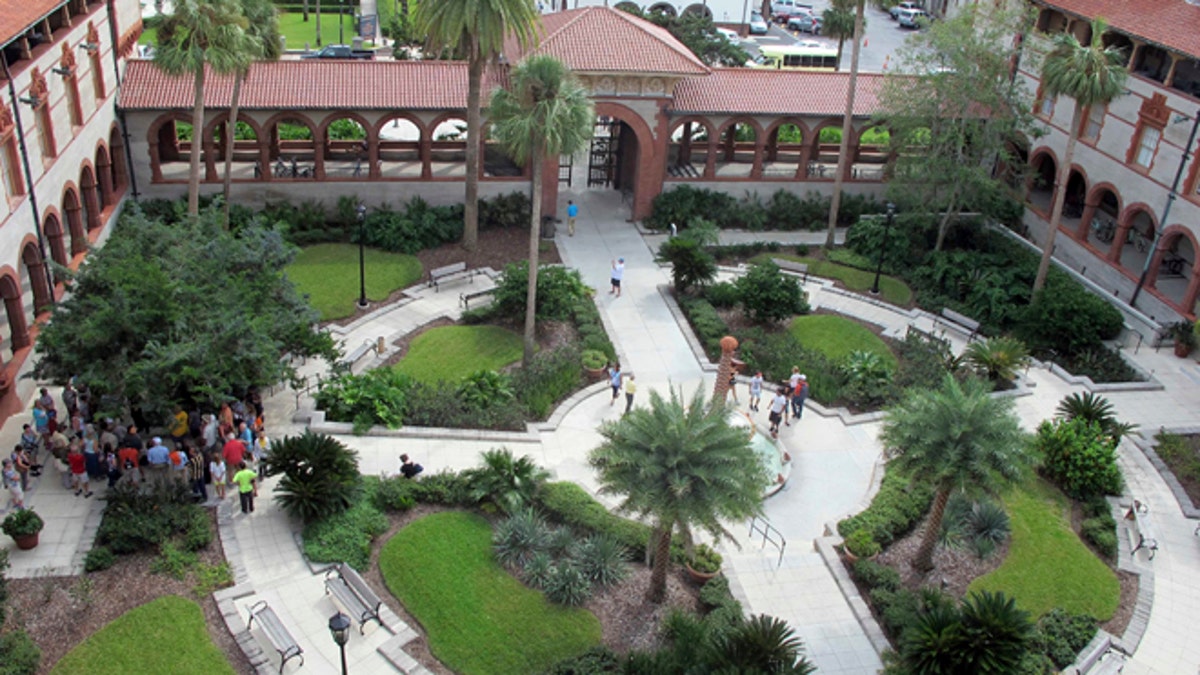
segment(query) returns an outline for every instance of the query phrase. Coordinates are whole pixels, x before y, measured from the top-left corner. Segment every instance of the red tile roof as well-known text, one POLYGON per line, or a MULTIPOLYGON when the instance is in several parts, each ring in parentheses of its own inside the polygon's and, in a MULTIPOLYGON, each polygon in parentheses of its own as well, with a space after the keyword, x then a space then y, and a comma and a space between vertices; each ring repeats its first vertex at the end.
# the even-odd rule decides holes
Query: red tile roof
MULTIPOLYGON (((849 72, 819 72, 740 68, 715 68, 710 76, 683 80, 676 87, 672 108, 674 112, 700 113, 830 115, 840 116, 844 112, 849 80, 849 72)), ((859 73, 854 109, 854 116, 864 117, 872 115, 878 107, 878 96, 884 80, 881 74, 859 73)))
POLYGON ((530 53, 549 54, 561 60, 572 70, 585 73, 616 72, 636 72, 672 75, 703 75, 709 72, 708 67, 665 29, 625 12, 604 6, 591 6, 543 15, 540 43, 531 49, 522 51, 511 38, 505 45, 505 52, 509 62, 517 62, 530 53))
POLYGON ((27 30, 36 22, 60 5, 64 4, 63 0, 0 0, 0 45, 4 45, 27 30))
MULTIPOLYGON (((253 64, 242 88, 239 105, 246 109, 395 109, 466 110, 467 68, 465 62, 441 61, 342 61, 288 60, 253 64)), ((129 60, 119 102, 121 108, 131 110, 191 109, 193 101, 193 81, 191 77, 172 78, 162 73, 150 60, 129 60)), ((212 108, 227 108, 231 99, 233 76, 215 76, 210 73, 206 78, 205 105, 212 108)), ((485 100, 497 85, 499 72, 485 72, 483 91, 485 100)))
POLYGON ((1200 57, 1200 6, 1191 4, 1185 0, 1037 0, 1041 4, 1086 18, 1102 17, 1113 27, 1132 36, 1196 57, 1200 57))

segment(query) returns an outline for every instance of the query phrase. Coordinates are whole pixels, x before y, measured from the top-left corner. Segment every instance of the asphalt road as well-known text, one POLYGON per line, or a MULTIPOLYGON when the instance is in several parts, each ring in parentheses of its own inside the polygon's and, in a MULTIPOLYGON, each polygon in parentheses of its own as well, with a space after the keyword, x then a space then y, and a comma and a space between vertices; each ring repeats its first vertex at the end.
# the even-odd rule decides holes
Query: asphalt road
MULTIPOLYGON (((860 56, 860 72, 883 72, 895 57, 895 53, 909 35, 916 31, 902 28, 886 12, 867 7, 866 12, 866 27, 864 44, 860 56)), ((803 40, 815 40, 836 49, 838 43, 835 39, 824 36, 815 36, 802 32, 792 33, 773 23, 768 34, 751 36, 742 39, 742 46, 753 57, 758 55, 758 45, 791 45, 803 40)), ((849 70, 851 59, 851 44, 847 40, 841 63, 841 70, 849 70)), ((820 15, 828 5, 817 0, 812 2, 815 11, 820 15)))

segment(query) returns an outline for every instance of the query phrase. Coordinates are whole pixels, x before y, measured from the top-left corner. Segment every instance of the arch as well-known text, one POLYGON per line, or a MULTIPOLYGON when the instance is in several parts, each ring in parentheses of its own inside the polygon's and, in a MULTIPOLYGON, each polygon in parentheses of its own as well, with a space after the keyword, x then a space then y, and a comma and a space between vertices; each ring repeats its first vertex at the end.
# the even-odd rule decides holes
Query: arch
POLYGON ((376 168, 381 178, 420 178, 427 179, 431 177, 430 165, 431 145, 428 132, 423 122, 415 116, 407 112, 395 111, 384 116, 370 132, 376 143, 372 166, 376 168))
MULTIPOLYGON (((58 266, 67 267, 70 263, 70 259, 67 254, 63 227, 57 209, 52 206, 47 208, 42 218, 43 229, 49 249, 51 258, 58 266)), ((55 282, 63 281, 55 271, 55 282)))
POLYGON ((230 172, 234 180, 260 180, 264 178, 263 169, 269 162, 263 127, 253 118, 239 110, 234 131, 231 138, 226 126, 229 119, 229 111, 224 111, 214 114, 212 118, 206 120, 204 140, 212 146, 206 149, 206 157, 212 155, 213 179, 223 179, 226 151, 230 142, 234 143, 230 172), (243 125, 254 138, 238 139, 237 125, 243 125))
POLYGON ((761 125, 752 118, 744 116, 733 116, 720 125, 715 138, 711 139, 709 147, 715 157, 714 178, 760 178, 762 169, 762 150, 765 144, 765 135, 761 125))
POLYGON ((840 144, 822 143, 821 138, 822 131, 833 128, 840 136, 842 124, 842 118, 829 117, 822 120, 813 128, 807 144, 809 155, 809 159, 805 167, 805 176, 810 179, 822 179, 831 180, 835 177, 840 149, 840 144))
POLYGON ((11 267, 7 265, 0 269, 0 297, 3 301, 9 328, 8 346, 13 354, 22 349, 29 347, 30 341, 28 326, 22 304, 21 290, 19 278, 11 267))
POLYGON ((96 178, 99 186, 98 197, 99 204, 102 210, 114 205, 114 196, 113 173, 109 151, 104 141, 100 140, 97 144, 94 161, 96 168, 96 178))
POLYGON ((1138 202, 1125 207, 1117 221, 1117 227, 1108 258, 1133 275, 1139 275, 1148 256, 1154 255, 1150 248, 1159 227, 1158 220, 1150 206, 1142 202, 1138 202))
POLYGON ((109 137, 110 160, 112 167, 112 183, 114 187, 114 194, 121 194, 128 184, 128 168, 126 164, 124 140, 117 125, 113 124, 110 130, 109 137))
POLYGON ((45 264, 40 251, 35 241, 30 237, 21 247, 21 260, 22 266, 29 279, 33 297, 33 315, 39 315, 48 309, 53 303, 53 299, 46 274, 45 264))
POLYGON ((850 178, 857 180, 873 180, 882 181, 885 173, 885 168, 888 163, 891 143, 890 132, 886 126, 878 125, 865 126, 855 134, 847 151, 853 159, 850 178))
POLYGON ((599 101, 594 104, 596 116, 607 116, 622 121, 628 126, 636 140, 635 156, 632 164, 635 168, 635 176, 627 177, 634 190, 633 198, 632 217, 638 219, 646 217, 650 212, 651 201, 662 189, 661 177, 665 174, 665 167, 661 157, 657 153, 654 135, 644 118, 625 105, 608 101, 599 101), (642 177, 651 177, 645 181, 642 177))
POLYGON ((806 123, 798 117, 785 116, 776 119, 765 130, 765 154, 763 162, 763 177, 788 179, 804 177, 804 171, 809 159, 811 134, 806 123), (786 138, 780 139, 786 130, 786 138), (799 138, 794 138, 798 132, 799 138))
POLYGON ((72 257, 88 250, 88 241, 83 219, 81 213, 81 204, 78 192, 73 183, 68 182, 64 188, 62 200, 62 210, 65 215, 71 242, 71 251, 72 257))
POLYGON ((671 17, 677 17, 677 12, 674 6, 667 2, 656 2, 649 7, 646 11, 647 14, 654 13, 659 13, 671 17))
MULTIPOLYGON (((1088 182, 1086 171, 1077 165, 1072 165, 1068 177, 1062 208, 1064 219, 1076 219, 1082 216, 1088 190, 1088 182)), ((1064 223, 1061 227, 1068 227, 1064 223)))
POLYGON ((97 185, 93 168, 88 160, 84 160, 80 173, 80 189, 82 196, 82 203, 84 210, 86 230, 89 232, 99 229, 103 223, 100 218, 101 208, 97 185))
POLYGON ((274 115, 261 125, 262 132, 259 136, 259 144, 266 144, 266 162, 271 165, 269 173, 269 180, 288 179, 321 179, 323 173, 322 160, 323 156, 319 148, 317 130, 319 125, 303 113, 295 111, 284 111, 274 115), (282 123, 307 128, 309 138, 291 139, 280 139, 279 128, 282 123))
POLYGON ((668 165, 667 172, 669 176, 680 177, 702 177, 709 180, 712 176, 709 161, 710 153, 709 142, 717 137, 716 128, 706 116, 690 115, 674 120, 668 130, 667 148, 668 165))
POLYGON ((1159 296, 1171 303, 1185 315, 1193 314, 1197 296, 1200 292, 1200 243, 1192 230, 1177 223, 1163 229, 1159 244, 1154 251, 1147 278, 1147 284, 1157 292, 1159 296))
POLYGON ((1052 150, 1043 146, 1035 150, 1030 157, 1030 167, 1029 186, 1027 190, 1027 201, 1033 209, 1038 211, 1047 218, 1050 210, 1057 175, 1058 159, 1052 150))
POLYGON ((700 3, 694 3, 689 5, 681 12, 681 16, 685 16, 694 14, 704 16, 712 20, 713 16, 711 9, 706 4, 700 3))
POLYGON ((1100 250, 1110 249, 1115 236, 1117 224, 1122 208, 1122 199, 1117 189, 1112 183, 1102 182, 1091 187, 1085 199, 1083 214, 1074 236, 1100 250))
POLYGON ((184 153, 175 128, 176 121, 191 125, 191 117, 182 112, 175 111, 164 113, 152 121, 147 131, 152 177, 152 182, 175 181, 187 180, 189 168, 189 155, 194 143, 188 143, 188 153, 184 153))
MULTIPOLYGON (((474 141, 469 138, 465 111, 463 112, 444 112, 433 119, 425 128, 429 144, 429 175, 435 178, 466 178, 466 144, 474 141), (462 124, 455 124, 451 127, 446 126, 459 120, 462 124)), ((475 139, 482 144, 484 139, 475 139)), ((486 154, 486 150, 480 154, 486 154)))
POLYGON ((320 126, 315 131, 316 138, 320 140, 320 148, 325 178, 362 179, 377 177, 377 171, 370 170, 373 164, 370 158, 378 153, 374 136, 374 126, 361 115, 350 110, 332 112, 320 121, 320 126), (332 136, 335 131, 339 133, 350 133, 350 138, 334 139, 332 136), (348 121, 348 125, 344 124, 334 127, 337 122, 348 121))
POLYGON ((490 121, 484 120, 482 126, 480 135, 482 143, 480 158, 480 169, 482 173, 482 178, 511 180, 522 178, 529 179, 532 174, 532 167, 527 165, 523 167, 517 164, 510 156, 503 146, 493 137, 493 126, 490 121))

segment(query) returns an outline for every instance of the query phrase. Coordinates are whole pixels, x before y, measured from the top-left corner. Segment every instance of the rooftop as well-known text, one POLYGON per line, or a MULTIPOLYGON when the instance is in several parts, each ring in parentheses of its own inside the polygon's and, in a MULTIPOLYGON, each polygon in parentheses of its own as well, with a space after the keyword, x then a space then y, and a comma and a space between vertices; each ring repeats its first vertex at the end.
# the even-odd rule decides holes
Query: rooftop
MULTIPOLYGON (((797 115, 843 115, 849 83, 849 74, 845 72, 818 72, 739 68, 714 68, 710 76, 684 79, 676 87, 672 110, 678 113, 709 113, 797 115)), ((874 113, 878 105, 878 96, 884 80, 883 74, 859 73, 853 114, 857 117, 867 117, 874 113)))
POLYGON ((65 0, 0 0, 0 45, 6 45, 14 38, 23 33, 44 16, 65 3, 65 0))
POLYGON ((1102 17, 1113 27, 1134 37, 1195 57, 1200 57, 1200 7, 1185 0, 1036 0, 1041 4, 1075 15, 1088 18, 1102 17))

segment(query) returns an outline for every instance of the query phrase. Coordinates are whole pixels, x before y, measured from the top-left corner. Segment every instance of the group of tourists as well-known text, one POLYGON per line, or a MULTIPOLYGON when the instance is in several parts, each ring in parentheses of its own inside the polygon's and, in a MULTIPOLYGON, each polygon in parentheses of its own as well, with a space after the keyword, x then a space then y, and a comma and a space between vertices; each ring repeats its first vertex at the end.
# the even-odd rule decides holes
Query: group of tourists
MULTIPOLYGON (((798 366, 794 366, 786 384, 781 384, 777 387, 769 405, 769 430, 773 438, 777 438, 781 421, 784 426, 790 426, 789 418, 799 420, 802 416, 809 389, 806 375, 801 373, 798 366)), ((757 371, 749 383, 749 409, 753 412, 759 412, 764 386, 764 379, 761 371, 757 371)), ((729 390, 737 403, 735 375, 730 375, 729 390)))
POLYGON ((2 482, 9 492, 9 508, 23 509, 31 478, 39 478, 43 469, 40 458, 43 451, 61 468, 65 485, 81 498, 92 497, 91 480, 107 480, 108 488, 123 482, 149 490, 179 484, 188 486, 197 502, 209 502, 208 485, 213 485, 217 499, 225 498, 227 486, 236 486, 243 513, 251 513, 269 444, 264 424, 262 400, 255 390, 245 397, 222 404, 217 413, 206 414, 177 407, 164 428, 169 441, 155 435, 145 442, 136 424, 125 425, 112 419, 98 419, 93 415, 92 400, 86 388, 68 383, 63 389, 61 414, 55 398, 43 387, 34 403, 32 424, 24 424, 22 436, 9 457, 3 459, 2 482))

